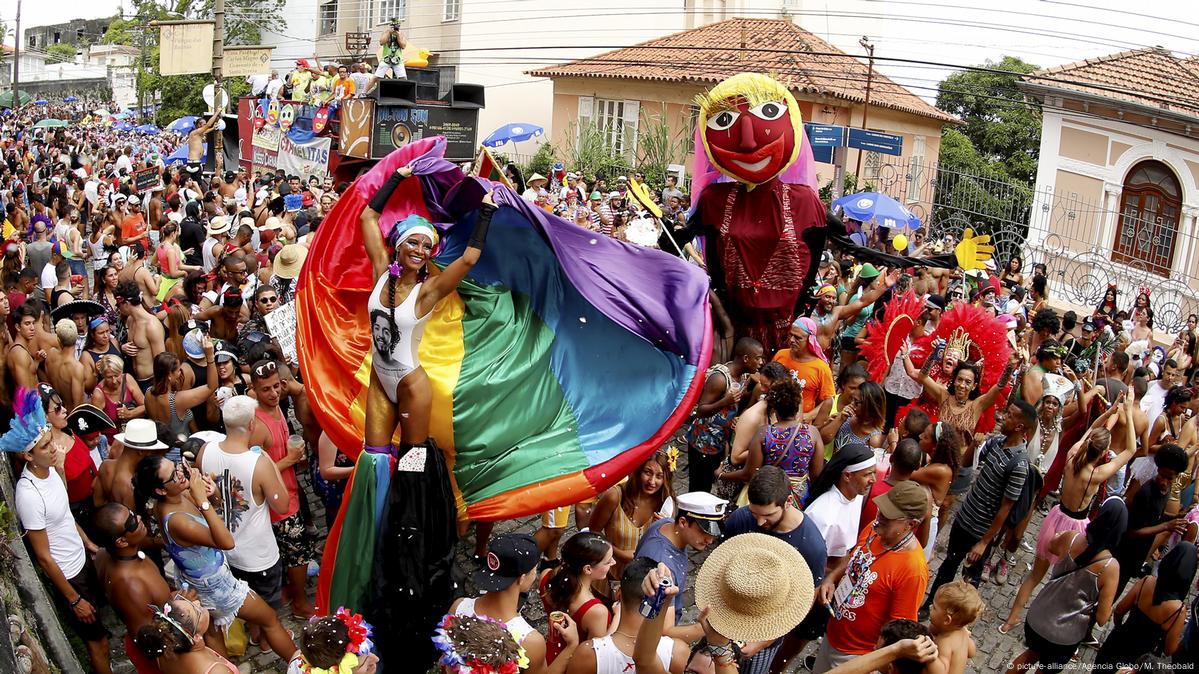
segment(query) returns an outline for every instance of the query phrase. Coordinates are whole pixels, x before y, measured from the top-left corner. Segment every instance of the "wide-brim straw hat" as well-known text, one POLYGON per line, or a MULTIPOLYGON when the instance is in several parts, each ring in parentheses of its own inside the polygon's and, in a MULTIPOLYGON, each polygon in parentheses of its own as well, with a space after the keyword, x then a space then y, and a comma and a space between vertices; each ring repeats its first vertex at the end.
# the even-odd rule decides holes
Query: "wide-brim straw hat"
POLYGON ((805 618, 812 606, 814 595, 813 576, 803 556, 791 545, 778 538, 758 533, 748 533, 731 537, 710 554, 699 571, 695 587, 696 606, 709 608, 708 618, 712 627, 723 636, 740 641, 772 641, 790 632, 805 618))
POLYGON ((296 244, 289 244, 282 248, 275 258, 273 272, 277 277, 285 279, 294 279, 298 277, 306 257, 308 250, 303 246, 296 244))

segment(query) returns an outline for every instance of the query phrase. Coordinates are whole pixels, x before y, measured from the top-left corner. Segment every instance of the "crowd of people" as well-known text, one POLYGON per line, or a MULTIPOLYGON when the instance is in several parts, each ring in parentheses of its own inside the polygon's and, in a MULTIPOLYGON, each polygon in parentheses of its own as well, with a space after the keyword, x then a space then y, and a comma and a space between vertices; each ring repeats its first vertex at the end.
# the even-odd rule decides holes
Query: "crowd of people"
MULTIPOLYGON (((1194 579, 1199 515, 1192 506, 1199 439, 1192 383, 1198 364, 1195 316, 1168 349, 1154 345, 1152 295, 1144 289, 1126 307, 1113 287, 1085 317, 1052 308, 1043 264, 1026 275, 1019 256, 985 269, 884 268, 832 251, 822 259, 807 312, 792 322, 788 346, 772 353, 754 339, 721 334, 698 403, 678 436, 597 498, 544 513, 537 534, 478 535, 477 596, 456 599, 432 637, 446 672, 782 672, 819 639, 804 665, 813 672, 964 672, 977 650, 969 629, 984 610, 981 583, 1021 584, 1000 631, 1021 628, 1026 646, 1008 671, 1067 665, 1084 645, 1100 646, 1095 662, 1123 667, 1154 656, 1192 664, 1199 650, 1187 597, 1194 579), (526 601, 540 601, 551 620, 544 633, 524 616, 526 601), (975 317, 942 339, 921 341, 963 315, 975 317), (1022 546, 1036 555, 1027 574, 1016 564, 1022 546), (715 547, 697 572, 689 554, 715 547)), ((86 644, 94 671, 112 671, 102 606, 111 606, 126 627, 125 652, 140 672, 234 672, 224 638, 235 619, 297 671, 374 672, 370 627, 351 609, 316 617, 305 583, 354 463, 320 432, 302 383, 287 314, 312 235, 349 185, 267 171, 203 175, 197 165, 165 166, 163 141, 136 139, 95 123, 34 130, 36 108, 0 117, 0 199, 5 204, 1 411, 9 429, 2 444, 19 468, 15 511, 64 617, 86 644), (304 484, 310 479, 327 512, 315 522, 304 484), (139 190, 133 174, 154 167, 160 180, 139 190), (311 622, 292 635, 279 619, 288 614, 311 622)), ((684 225, 690 202, 673 176, 661 190, 639 194, 642 176, 586 176, 567 171, 563 181, 509 174, 522 196, 573 223, 643 246, 684 225)), ((671 252, 702 265, 704 252, 690 243, 671 252)), ((892 246, 885 231, 869 230, 879 250, 892 246)))

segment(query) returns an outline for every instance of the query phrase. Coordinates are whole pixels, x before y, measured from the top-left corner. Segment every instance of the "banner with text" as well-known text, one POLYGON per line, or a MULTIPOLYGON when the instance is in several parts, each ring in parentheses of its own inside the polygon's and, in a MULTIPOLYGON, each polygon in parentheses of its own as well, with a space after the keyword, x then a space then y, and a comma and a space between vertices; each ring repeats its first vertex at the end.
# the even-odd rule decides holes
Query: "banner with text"
POLYGON ((317 176, 320 180, 327 176, 332 138, 316 138, 306 143, 296 143, 285 135, 279 141, 277 160, 277 168, 282 169, 289 175, 297 175, 306 181, 312 176, 317 176))

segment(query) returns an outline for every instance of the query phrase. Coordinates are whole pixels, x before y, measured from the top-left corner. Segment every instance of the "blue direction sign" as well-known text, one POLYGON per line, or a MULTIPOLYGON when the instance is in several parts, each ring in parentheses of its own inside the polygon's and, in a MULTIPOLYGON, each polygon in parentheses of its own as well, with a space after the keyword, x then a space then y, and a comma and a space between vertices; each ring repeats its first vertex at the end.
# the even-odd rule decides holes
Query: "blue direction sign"
POLYGON ((804 125, 805 131, 812 147, 839 147, 845 145, 845 135, 846 127, 831 125, 824 125, 808 123, 804 125))
POLYGON ((848 135, 848 147, 890 155, 902 155, 903 138, 899 135, 878 132, 862 129, 850 128, 848 135))

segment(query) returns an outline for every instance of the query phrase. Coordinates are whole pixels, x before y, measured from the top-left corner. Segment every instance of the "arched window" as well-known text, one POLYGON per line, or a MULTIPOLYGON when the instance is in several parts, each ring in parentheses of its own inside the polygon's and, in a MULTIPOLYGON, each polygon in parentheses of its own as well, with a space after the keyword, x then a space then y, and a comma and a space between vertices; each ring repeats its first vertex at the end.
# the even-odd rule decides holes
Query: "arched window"
POLYGON ((1181 185, 1171 169, 1163 163, 1155 160, 1147 160, 1133 166, 1124 182, 1120 205, 1119 220, 1112 253, 1112 261, 1143 265, 1149 272, 1164 276, 1169 274, 1173 261, 1178 234, 1182 197, 1181 185))

